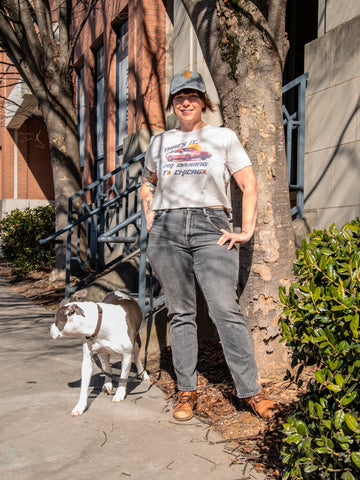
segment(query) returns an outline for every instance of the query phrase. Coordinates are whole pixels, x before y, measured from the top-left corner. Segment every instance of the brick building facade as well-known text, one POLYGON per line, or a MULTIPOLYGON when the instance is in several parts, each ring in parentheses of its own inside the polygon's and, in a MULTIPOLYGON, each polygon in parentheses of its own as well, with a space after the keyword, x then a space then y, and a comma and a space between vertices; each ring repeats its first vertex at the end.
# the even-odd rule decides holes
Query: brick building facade
POLYGON ((17 73, 7 65, 7 58, 4 53, 0 53, 0 92, 1 96, 0 103, 0 219, 7 213, 16 208, 34 207, 40 205, 46 204, 54 199, 52 173, 47 132, 42 122, 36 103, 24 83, 20 82, 17 73))
MULTIPOLYGON (((97 4, 81 33, 76 46, 74 58, 74 73, 75 101, 77 105, 80 152, 84 186, 103 174, 112 170, 123 162, 125 157, 133 155, 145 150, 150 135, 165 128, 164 114, 167 16, 164 2, 160 0, 118 0, 111 2, 101 0, 97 4)), ((2 53, 0 68, 1 94, 5 99, 0 102, 0 217, 15 208, 45 204, 54 199, 52 173, 47 136, 36 101, 27 88, 5 64, 8 58, 2 53)), ((74 32, 83 18, 74 16, 74 32)))
POLYGON ((130 1, 118 0, 110 3, 102 0, 84 28, 76 47, 74 60, 76 73, 78 118, 81 163, 83 168, 83 180, 86 185, 104 173, 109 172, 122 163, 124 156, 133 155, 146 148, 146 139, 151 133, 164 129, 165 123, 163 110, 165 94, 166 13, 163 2, 159 0, 130 1), (144 138, 145 142, 141 142, 140 138, 144 138))

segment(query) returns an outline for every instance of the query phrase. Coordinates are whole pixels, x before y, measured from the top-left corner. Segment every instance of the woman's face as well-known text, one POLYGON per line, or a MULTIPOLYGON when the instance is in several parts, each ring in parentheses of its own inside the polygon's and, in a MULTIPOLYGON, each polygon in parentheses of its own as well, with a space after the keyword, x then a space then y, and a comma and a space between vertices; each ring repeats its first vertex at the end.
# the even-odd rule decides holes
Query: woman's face
POLYGON ((190 124, 195 125, 201 121, 202 110, 205 106, 203 101, 196 92, 191 92, 181 91, 175 95, 173 102, 173 108, 176 115, 179 119, 181 124, 190 124))

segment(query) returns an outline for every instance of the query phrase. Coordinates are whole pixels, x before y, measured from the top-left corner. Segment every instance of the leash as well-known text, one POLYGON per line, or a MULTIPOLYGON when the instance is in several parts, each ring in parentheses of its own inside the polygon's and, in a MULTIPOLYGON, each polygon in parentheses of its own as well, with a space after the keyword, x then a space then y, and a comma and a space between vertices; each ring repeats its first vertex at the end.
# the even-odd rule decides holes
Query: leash
POLYGON ((146 369, 148 357, 148 348, 150 340, 153 321, 153 313, 152 309, 153 305, 153 279, 155 278, 153 274, 152 268, 150 264, 148 264, 149 275, 150 279, 149 286, 149 292, 150 310, 148 318, 147 327, 147 332, 145 345, 144 364, 144 370, 146 369))

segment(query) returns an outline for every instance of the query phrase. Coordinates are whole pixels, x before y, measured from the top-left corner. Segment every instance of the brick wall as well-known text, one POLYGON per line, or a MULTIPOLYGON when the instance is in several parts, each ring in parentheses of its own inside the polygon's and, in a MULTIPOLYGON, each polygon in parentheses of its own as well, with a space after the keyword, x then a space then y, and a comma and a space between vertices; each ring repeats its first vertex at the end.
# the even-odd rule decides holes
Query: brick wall
MULTIPOLYGON (((94 49, 102 40, 104 47, 105 70, 104 75, 105 91, 104 89, 104 156, 105 172, 111 171, 116 166, 116 126, 115 115, 116 79, 116 25, 127 17, 129 28, 129 51, 128 55, 129 71, 129 88, 128 135, 135 134, 144 129, 151 134, 164 129, 165 61, 165 37, 166 11, 162 0, 100 0, 97 4, 94 14, 90 17, 79 39, 75 53, 75 65, 84 65, 85 94, 86 98, 85 119, 85 141, 84 186, 93 181, 94 169, 94 147, 93 143, 94 121, 94 49)), ((5 128, 4 101, 0 106, 0 199, 8 198, 50 200, 54 199, 50 155, 45 128, 34 119, 27 120, 17 132, 5 128), (17 169, 14 171, 14 151, 17 157, 17 169), (15 140, 19 148, 13 149, 15 140)), ((83 13, 79 10, 74 17, 79 22, 83 13)), ((13 87, 8 86, 1 94, 8 95, 13 87)), ((5 65, 0 64, 0 73, 4 72, 5 65)), ((4 61, 5 55, 1 53, 1 60, 4 61)), ((83 8, 82 4, 78 4, 79 9, 83 8)))
MULTIPOLYGON (((54 200, 52 172, 48 139, 46 130, 42 123, 33 118, 26 119, 19 129, 6 128, 6 118, 5 101, 1 101, 0 106, 0 192, 1 208, 7 203, 13 208, 21 208, 32 205, 32 200, 43 202, 54 200), (24 204, 23 200, 30 200, 24 204)), ((1 94, 8 98, 20 76, 11 67, 1 79, 1 94)), ((1 62, 8 62, 6 56, 3 52, 0 56, 1 62)), ((1 73, 5 73, 6 65, 1 63, 1 73)))
POLYGON ((116 25, 127 17, 129 26, 128 55, 129 74, 128 81, 128 135, 134 134, 145 128, 151 133, 164 129, 165 61, 165 34, 166 12, 162 0, 116 0, 109 2, 103 0, 97 4, 97 8, 84 29, 79 39, 75 52, 75 66, 83 65, 84 75, 86 105, 85 112, 85 158, 83 176, 84 185, 91 183, 94 173, 94 147, 93 143, 94 121, 94 50, 102 41, 104 48, 104 156, 105 172, 111 171, 116 166, 116 113, 115 109, 116 91, 116 25))
POLYGON ((165 47, 165 16, 166 14, 163 3, 155 0, 144 2, 142 22, 142 38, 143 36, 141 70, 138 70, 138 74, 141 79, 142 117, 140 123, 140 128, 149 128, 153 131, 163 130, 165 122, 164 111, 165 77, 165 55, 166 51, 165 47))
MULTIPOLYGON (((1 97, 0 102, 0 143, 0 182, 1 186, 0 193, 0 198, 13 198, 14 192, 14 152, 13 135, 5 127, 6 120, 5 115, 5 100, 1 97)), ((0 67, 1 79, 0 90, 1 96, 5 98, 9 95, 13 87, 12 85, 16 80, 16 73, 14 69, 8 69, 7 65, 8 59, 5 53, 1 52, 0 55, 0 67)))
POLYGON ((14 147, 13 132, 9 132, 4 126, 2 129, 3 137, 3 141, 1 151, 1 187, 1 199, 6 198, 13 198, 14 194, 14 147))

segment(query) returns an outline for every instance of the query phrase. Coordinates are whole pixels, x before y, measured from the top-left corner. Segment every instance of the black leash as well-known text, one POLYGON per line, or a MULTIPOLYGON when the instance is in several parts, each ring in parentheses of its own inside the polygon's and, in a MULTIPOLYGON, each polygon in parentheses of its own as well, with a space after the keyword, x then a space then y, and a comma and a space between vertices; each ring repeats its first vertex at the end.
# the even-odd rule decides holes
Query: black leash
POLYGON ((150 281, 149 293, 150 301, 150 310, 147 323, 147 332, 145 345, 144 366, 144 370, 146 369, 148 357, 148 348, 150 340, 153 321, 153 313, 152 309, 153 305, 153 279, 155 278, 152 271, 152 268, 149 263, 148 266, 150 281))

